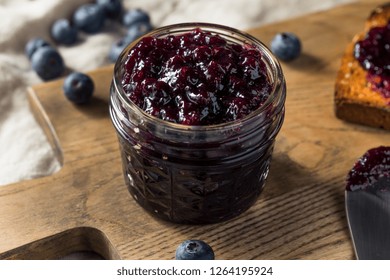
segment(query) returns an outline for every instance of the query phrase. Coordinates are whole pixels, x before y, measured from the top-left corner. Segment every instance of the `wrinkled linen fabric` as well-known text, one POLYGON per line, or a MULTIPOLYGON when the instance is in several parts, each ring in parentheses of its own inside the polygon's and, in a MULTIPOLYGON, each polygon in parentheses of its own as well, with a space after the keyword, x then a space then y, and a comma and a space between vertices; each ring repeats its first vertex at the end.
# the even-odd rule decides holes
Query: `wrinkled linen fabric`
MULTIPOLYGON (((27 100, 27 87, 44 82, 31 69, 31 65, 24 53, 24 48, 27 41, 34 37, 41 37, 54 44, 49 35, 50 26, 58 18, 69 18, 79 5, 92 1, 72 0, 0 0, 0 186, 24 180, 52 174, 61 168, 60 163, 53 152, 43 131, 33 116, 27 100)), ((327 9, 340 4, 351 2, 351 0, 239 0, 123 0, 125 9, 136 8, 141 8, 149 12, 154 26, 158 27, 170 24, 184 22, 208 22, 226 25, 243 30, 311 12, 327 9)), ((94 35, 81 34, 79 42, 73 46, 56 46, 63 57, 67 68, 77 71, 86 72, 110 63, 107 57, 111 44, 123 34, 120 24, 107 21, 103 31, 94 35)))

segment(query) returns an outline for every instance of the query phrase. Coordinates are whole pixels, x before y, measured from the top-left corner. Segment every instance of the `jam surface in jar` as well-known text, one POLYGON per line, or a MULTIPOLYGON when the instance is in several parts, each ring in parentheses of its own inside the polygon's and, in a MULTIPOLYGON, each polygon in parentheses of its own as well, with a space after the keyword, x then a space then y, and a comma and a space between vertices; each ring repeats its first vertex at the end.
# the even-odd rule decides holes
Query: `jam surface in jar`
POLYGON ((208 125, 224 123, 239 119, 249 114, 260 107, 267 100, 271 86, 267 76, 266 67, 261 59, 262 53, 255 47, 248 44, 244 45, 228 42, 220 36, 197 28, 192 31, 179 35, 171 35, 161 38, 150 36, 142 38, 129 52, 122 81, 123 88, 129 99, 146 112, 161 119, 176 123, 188 125, 208 125))
POLYGON ((122 158, 124 179, 131 195, 137 203, 154 216, 176 223, 199 224, 222 222, 234 218, 250 208, 257 200, 265 184, 268 172, 275 140, 284 120, 284 106, 286 94, 284 77, 280 65, 269 50, 258 40, 237 30, 221 26, 197 23, 168 26, 153 32, 127 48, 121 55, 115 67, 110 97, 110 114, 118 136, 122 158))
POLYGON ((390 98, 390 19, 387 24, 388 25, 371 28, 364 38, 355 44, 354 53, 355 58, 359 61, 360 65, 368 72, 367 76, 367 80, 370 81, 373 90, 379 92, 386 98, 390 98))

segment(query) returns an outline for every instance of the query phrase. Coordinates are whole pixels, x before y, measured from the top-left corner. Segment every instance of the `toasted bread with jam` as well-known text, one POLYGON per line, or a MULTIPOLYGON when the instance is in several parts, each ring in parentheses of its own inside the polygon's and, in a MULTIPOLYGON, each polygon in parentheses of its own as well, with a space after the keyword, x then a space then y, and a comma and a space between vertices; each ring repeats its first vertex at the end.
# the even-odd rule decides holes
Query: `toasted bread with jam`
POLYGON ((338 118, 351 122, 364 125, 390 130, 390 95, 389 86, 390 76, 388 76, 390 67, 388 64, 390 57, 390 51, 386 53, 380 52, 380 57, 376 57, 376 62, 380 64, 379 68, 387 65, 387 72, 373 68, 373 65, 366 61, 362 64, 357 57, 355 53, 361 49, 355 47, 357 43, 362 45, 362 40, 368 38, 371 30, 381 32, 383 27, 389 28, 390 16, 390 2, 375 8, 367 19, 361 33, 355 35, 351 42, 347 47, 340 66, 336 79, 334 100, 335 106, 335 113, 338 118))

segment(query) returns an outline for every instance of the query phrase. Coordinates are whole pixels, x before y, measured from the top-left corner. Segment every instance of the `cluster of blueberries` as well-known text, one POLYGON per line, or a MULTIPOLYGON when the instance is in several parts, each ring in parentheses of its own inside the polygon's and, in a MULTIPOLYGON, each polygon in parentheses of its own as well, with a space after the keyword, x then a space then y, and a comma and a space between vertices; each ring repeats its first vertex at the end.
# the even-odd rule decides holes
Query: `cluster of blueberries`
MULTIPOLYGON (((69 45, 77 43, 79 31, 88 34, 94 34, 100 32, 103 28, 106 19, 114 21, 119 21, 125 28, 127 32, 121 39, 113 44, 108 54, 108 58, 113 62, 115 62, 124 48, 130 43, 139 37, 153 29, 148 13, 140 9, 136 9, 124 10, 121 0, 96 0, 96 2, 82 5, 73 13, 72 20, 62 18, 55 21, 52 25, 50 31, 51 37, 56 44, 69 45)), ((31 62, 32 68, 43 80, 51 80, 59 77, 65 72, 65 64, 61 55, 55 47, 45 40, 41 38, 33 38, 26 43, 25 52, 31 62)), ((66 97, 73 102, 79 104, 87 103, 92 95, 94 88, 92 80, 85 74, 78 72, 73 72, 66 78, 63 86, 66 97)))
MULTIPOLYGON (((148 13, 140 9, 133 9, 125 11, 121 0, 95 0, 95 2, 82 5, 73 13, 72 20, 63 18, 57 20, 52 24, 50 32, 51 37, 56 44, 69 45, 75 44, 78 39, 78 33, 93 34, 102 30, 106 19, 119 21, 124 26, 127 31, 125 35, 111 46, 108 57, 112 62, 115 62, 125 47, 133 41, 153 29, 148 13)), ((58 50, 45 40, 41 38, 33 38, 26 44, 25 51, 31 62, 32 68, 43 80, 50 80, 60 77, 64 72, 65 68, 65 64, 58 50)), ((64 86, 64 91, 67 98, 73 102, 79 104, 87 103, 92 95, 94 88, 92 80, 85 74, 78 72, 73 72, 65 79, 64 86)), ((278 33, 271 42, 271 51, 280 59, 286 61, 292 60, 299 56, 301 49, 300 41, 293 33, 278 33)))

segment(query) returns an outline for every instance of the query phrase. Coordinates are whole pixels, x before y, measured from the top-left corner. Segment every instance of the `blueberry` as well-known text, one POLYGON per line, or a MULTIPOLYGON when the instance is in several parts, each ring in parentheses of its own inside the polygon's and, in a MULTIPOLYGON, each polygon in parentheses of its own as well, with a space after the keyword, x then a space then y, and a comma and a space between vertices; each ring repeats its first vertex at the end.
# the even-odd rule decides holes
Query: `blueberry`
POLYGON ((108 57, 112 62, 116 62, 116 61, 121 53, 128 44, 131 43, 131 42, 127 36, 126 36, 122 38, 113 43, 109 51, 108 57))
POLYGON ((70 45, 76 42, 77 40, 77 28, 71 25, 69 21, 66 19, 59 19, 54 22, 54 23, 51 28, 51 35, 56 42, 61 44, 70 45))
POLYGON ((150 22, 138 22, 136 23, 135 23, 131 26, 128 29, 126 37, 128 37, 131 42, 135 40, 143 35, 147 33, 153 29, 153 27, 150 22))
POLYGON ((122 21, 123 25, 127 27, 131 27, 133 24, 142 22, 145 23, 150 23, 150 16, 144 11, 140 9, 134 9, 127 11, 123 16, 122 21))
POLYGON ((117 18, 121 13, 123 8, 122 9, 122 4, 121 0, 97 0, 96 3, 97 4, 103 7, 107 17, 113 19, 117 18))
POLYGON ((185 241, 179 245, 176 251, 176 260, 214 260, 215 257, 212 249, 208 244, 203 241, 199 240, 187 240, 185 241))
POLYGON ((77 72, 73 72, 67 76, 64 81, 63 86, 64 93, 67 99, 76 104, 83 104, 88 103, 91 98, 93 94, 94 88, 94 84, 91 78, 87 75, 83 73, 77 72))
POLYGON ((105 20, 105 13, 103 7, 99 5, 95 4, 84 4, 78 8, 75 12, 73 16, 73 21, 76 27, 81 30, 87 33, 93 34, 99 32, 103 27, 105 20))
POLYGON ((41 38, 33 38, 27 42, 25 49, 25 52, 29 59, 31 60, 31 58, 34 52, 41 47, 50 46, 50 45, 48 42, 41 38))
POLYGON ((125 47, 140 37, 153 29, 153 28, 150 23, 146 23, 138 22, 140 23, 136 23, 131 27, 129 28, 127 34, 122 38, 113 43, 110 49, 108 57, 113 62, 115 62, 118 58, 120 54, 124 49, 125 47))
POLYGON ((57 50, 52 47, 48 46, 44 46, 36 50, 33 54, 31 60, 33 70, 44 80, 50 80, 59 77, 63 73, 65 68, 63 60, 61 56, 57 50))
POLYGON ((299 56, 301 52, 301 43, 299 39, 295 34, 286 32, 284 33, 279 33, 272 39, 271 44, 271 51, 280 59, 284 61, 289 61, 293 60, 299 56))

